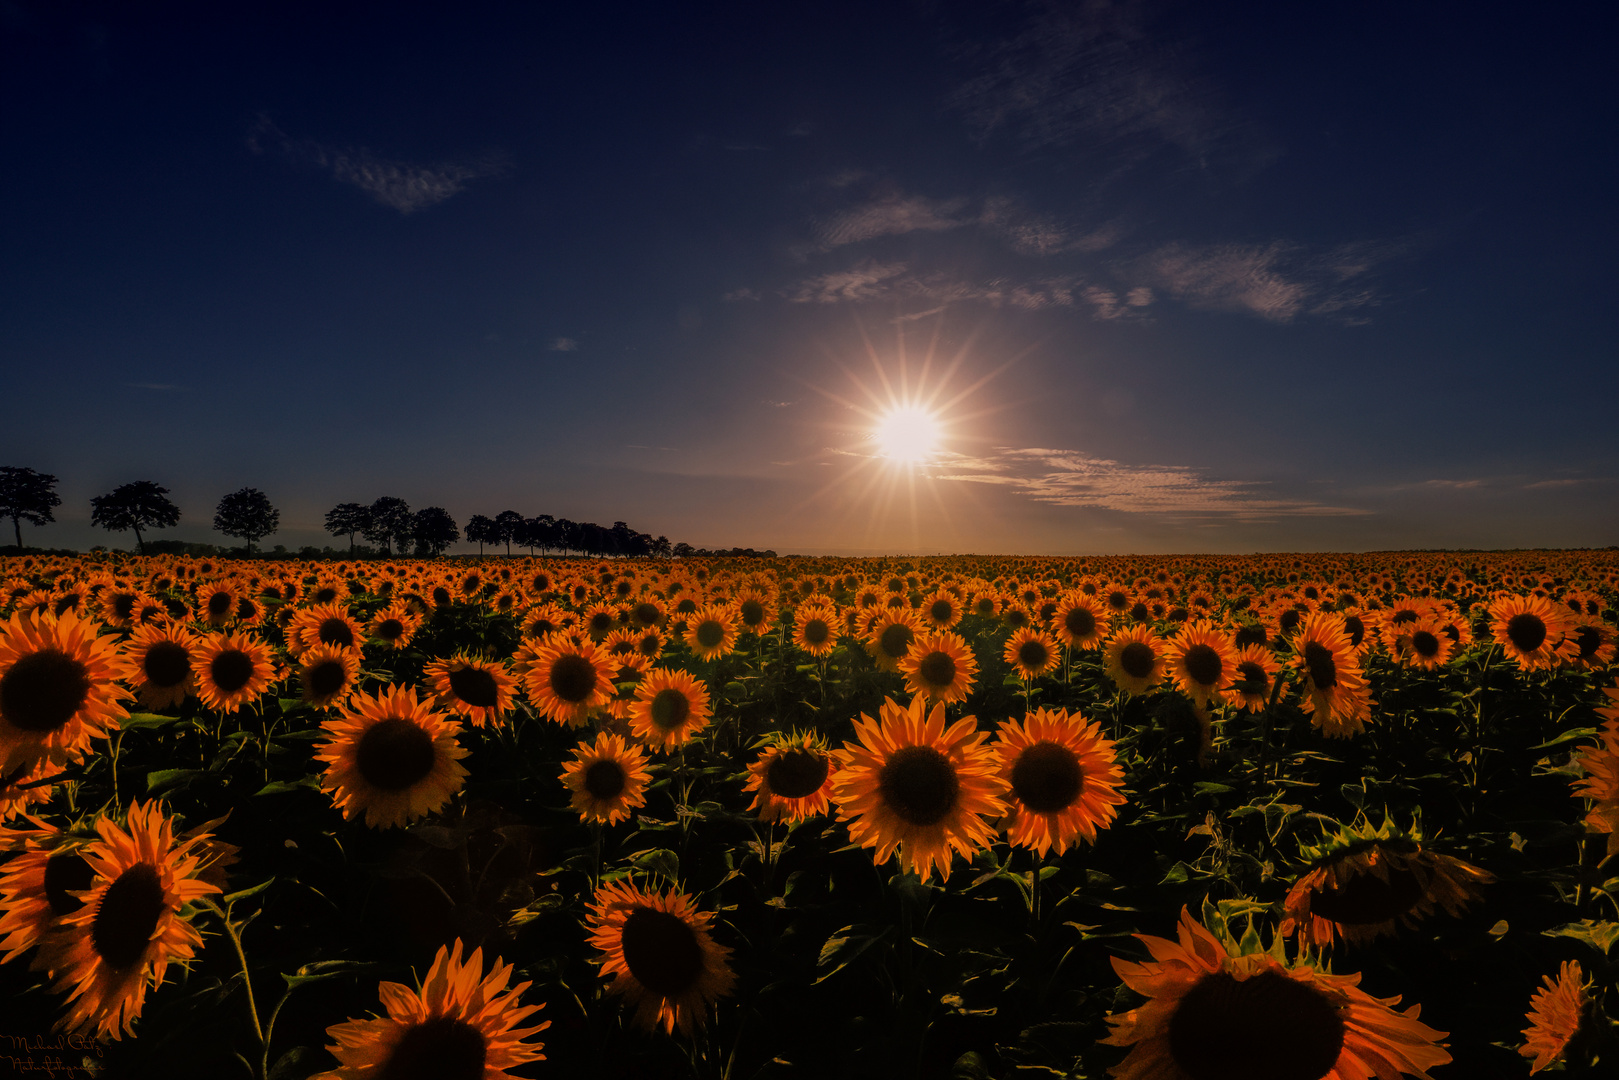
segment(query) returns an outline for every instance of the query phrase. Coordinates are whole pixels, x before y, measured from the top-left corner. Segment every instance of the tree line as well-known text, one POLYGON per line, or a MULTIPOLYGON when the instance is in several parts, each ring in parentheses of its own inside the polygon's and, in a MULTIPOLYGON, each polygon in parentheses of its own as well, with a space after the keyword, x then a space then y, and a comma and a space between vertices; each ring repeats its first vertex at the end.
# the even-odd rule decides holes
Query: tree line
MULTIPOLYGON (((465 524, 465 540, 479 545, 480 556, 487 546, 527 548, 531 552, 664 557, 696 553, 689 544, 672 545, 666 537, 637 532, 620 520, 609 527, 545 515, 530 518, 509 509, 494 516, 475 515, 465 524)), ((381 547, 384 553, 438 557, 464 536, 455 518, 439 506, 413 511, 404 499, 385 495, 370 504, 342 503, 325 514, 325 530, 335 537, 348 536, 352 554, 357 536, 381 547)), ((152 481, 135 481, 91 500, 91 524, 115 532, 134 531, 139 552, 145 553, 143 530, 170 528, 180 523, 180 509, 168 498, 169 490, 152 481)), ((21 522, 39 527, 54 522, 53 510, 62 504, 55 492, 58 477, 27 468, 0 467, 0 518, 10 517, 18 550, 22 550, 21 522)), ((251 555, 254 543, 278 531, 280 514, 261 490, 245 487, 220 499, 212 527, 225 535, 244 540, 251 555)))

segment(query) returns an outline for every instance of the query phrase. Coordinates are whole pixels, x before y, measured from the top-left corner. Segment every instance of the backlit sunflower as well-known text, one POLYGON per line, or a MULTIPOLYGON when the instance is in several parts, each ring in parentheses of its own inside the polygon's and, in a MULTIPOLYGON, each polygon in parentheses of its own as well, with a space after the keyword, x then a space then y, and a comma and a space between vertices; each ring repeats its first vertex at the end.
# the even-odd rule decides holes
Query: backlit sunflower
POLYGON ((322 644, 348 648, 359 648, 364 640, 364 631, 341 602, 322 603, 296 612, 286 630, 287 649, 294 656, 298 656, 306 649, 322 644))
POLYGON ((1564 610, 1543 597, 1530 594, 1526 596, 1502 596, 1487 607, 1493 638, 1502 648, 1506 656, 1526 671, 1554 667, 1562 660, 1558 650, 1569 624, 1564 610))
POLYGON ((581 742, 573 751, 573 760, 564 762, 561 780, 571 793, 571 805, 580 815, 582 821, 596 821, 611 824, 628 819, 631 811, 645 805, 645 789, 651 778, 645 767, 647 757, 640 747, 615 734, 600 732, 593 744, 581 742))
MULTIPOLYGON (((1582 748, 1574 757, 1574 763, 1585 774, 1574 782, 1574 795, 1591 800, 1585 819, 1586 829, 1590 832, 1608 834, 1606 849, 1608 857, 1619 853, 1619 709, 1599 709, 1598 714, 1607 717, 1598 736, 1599 744, 1582 748)), ((1604 688, 1604 693, 1619 701, 1619 688, 1604 688)))
POLYGON ((1523 1031, 1525 1042, 1518 1052, 1523 1056, 1532 1059, 1531 1076, 1561 1059, 1579 1034, 1591 1004, 1588 994, 1590 986, 1578 961, 1563 961, 1556 981, 1550 976, 1543 977, 1544 986, 1534 992, 1526 1018, 1531 1026, 1523 1031))
POLYGON ((977 659, 962 637, 950 631, 924 632, 918 635, 898 666, 906 681, 907 690, 915 696, 946 704, 964 700, 972 690, 978 669, 977 659))
POLYGON ((898 849, 902 867, 915 872, 925 883, 935 871, 947 881, 954 853, 968 857, 991 842, 995 831, 985 818, 997 819, 1009 809, 1003 798, 1009 786, 999 775, 998 757, 984 743, 989 733, 978 731, 976 718, 968 716, 946 729, 944 704, 936 704, 929 715, 920 695, 905 708, 888 699, 881 708, 879 721, 863 715, 854 724, 857 741, 833 753, 839 766, 831 782, 839 819, 847 822, 851 841, 875 849, 874 862, 885 865, 898 849))
POLYGON ((738 635, 734 614, 728 606, 721 604, 713 604, 700 607, 688 616, 683 636, 689 648, 698 659, 706 661, 715 659, 734 651, 738 635))
POLYGON ((1013 669, 1020 679, 1029 682, 1055 670, 1060 661, 1059 647, 1055 639, 1041 629, 1025 628, 1013 633, 1009 638, 1003 653, 1003 658, 1013 669))
POLYGON ((1212 700, 1219 702, 1224 692, 1233 686, 1238 677, 1237 654, 1229 635, 1208 621, 1200 620, 1183 624, 1176 635, 1165 645, 1164 654, 1167 676, 1201 708, 1206 708, 1212 700))
POLYGON ((1390 652, 1405 666, 1430 671, 1444 667, 1450 658, 1453 647, 1451 639, 1445 634, 1443 621, 1432 615, 1425 615, 1416 621, 1402 624, 1395 630, 1391 630, 1390 652))
POLYGON ((818 659, 830 655, 835 649, 841 624, 836 607, 829 602, 820 602, 813 600, 799 607, 794 614, 794 627, 791 639, 794 645, 818 659))
POLYGON ((1304 674, 1302 710, 1311 715, 1312 725, 1320 728, 1326 737, 1347 738, 1364 731, 1364 721, 1369 718, 1371 704, 1368 685, 1337 614, 1321 610, 1302 619, 1292 640, 1296 667, 1304 674))
POLYGON ((776 620, 775 601, 769 594, 761 589, 751 587, 740 592, 734 607, 741 631, 762 636, 771 632, 776 620))
POLYGON ((37 782, 46 780, 61 771, 59 767, 51 765, 48 760, 41 760, 32 766, 22 765, 5 774, 0 774, 0 823, 24 813, 33 805, 49 802, 55 787, 51 784, 37 782))
POLYGON ((0 939, 0 962, 9 962, 43 941, 56 924, 57 917, 79 910, 84 903, 74 894, 92 888, 95 874, 81 854, 95 837, 72 834, 33 817, 34 829, 5 829, 0 847, 16 851, 0 873, 0 939))
POLYGON ((1066 595, 1058 605, 1053 616, 1053 627, 1059 640, 1070 648, 1083 650, 1094 649, 1100 645, 1106 630, 1108 615, 1106 607, 1094 597, 1077 590, 1066 595))
POLYGON ((728 964, 730 950, 715 943, 709 931, 714 914, 698 911, 691 898, 677 890, 654 894, 621 880, 597 889, 590 909, 591 943, 603 953, 602 975, 613 977, 607 993, 622 994, 635 1009, 635 1023, 648 1030, 680 1031, 688 1036, 704 1026, 708 1005, 731 993, 736 979, 728 964))
POLYGON ((756 793, 751 807, 761 821, 797 821, 829 812, 834 760, 823 741, 813 733, 791 736, 779 735, 748 768, 750 776, 744 790, 756 793))
POLYGON ((1235 655, 1234 680, 1231 690, 1235 697, 1235 703, 1244 711, 1257 712, 1267 708, 1273 689, 1273 682, 1280 673, 1280 665, 1269 648, 1262 644, 1244 645, 1235 655))
POLYGON ((335 718, 324 721, 321 726, 329 741, 317 745, 316 759, 328 763, 320 783, 348 819, 363 812, 367 826, 375 828, 400 827, 441 808, 462 785, 467 771, 458 761, 470 753, 456 742, 461 725, 418 699, 416 689, 394 684, 375 694, 356 694, 335 718))
POLYGON ((1285 937, 1297 930, 1303 943, 1320 950, 1330 946, 1336 938, 1359 945, 1396 932, 1400 926, 1411 927, 1441 906, 1453 918, 1481 896, 1479 887, 1494 881, 1493 875, 1460 860, 1423 848, 1419 822, 1403 830, 1389 817, 1375 827, 1362 816, 1326 835, 1317 846, 1301 846, 1301 855, 1313 868, 1297 880, 1287 897, 1280 932, 1285 937))
POLYGON ((358 1080, 413 1077, 453 1080, 506 1080, 513 1075, 506 1070, 545 1058, 542 1043, 526 1041, 550 1026, 548 1021, 526 1028, 518 1027, 544 1005, 521 1006, 520 999, 532 984, 527 981, 507 989, 515 968, 494 957, 488 977, 484 977, 481 947, 463 961, 464 943, 458 937, 452 947, 440 947, 419 992, 397 982, 381 981, 377 989, 388 1016, 373 1019, 351 1020, 326 1029, 335 1044, 326 1048, 341 1063, 338 1069, 318 1074, 311 1080, 358 1080))
POLYGON ((1595 617, 1581 616, 1570 619, 1570 626, 1561 650, 1566 663, 1587 671, 1605 668, 1614 661, 1619 640, 1613 627, 1595 617))
POLYGON ((195 648, 194 671, 198 696, 204 706, 232 714, 256 699, 278 676, 268 646, 247 634, 216 634, 202 640, 195 648))
POLYGON ((239 591, 227 582, 215 582, 197 592, 197 601, 196 610, 202 621, 209 627, 217 629, 223 627, 235 619, 240 597, 239 591))
POLYGON ((409 644, 422 622, 422 616, 416 613, 406 601, 396 601, 377 612, 367 625, 366 632, 369 639, 392 649, 403 649, 409 644))
POLYGON ((925 625, 935 630, 951 630, 959 622, 963 614, 963 607, 958 597, 948 591, 940 589, 924 600, 918 612, 925 625))
POLYGON ((1094 844, 1097 829, 1109 826, 1126 798, 1120 792, 1124 770, 1116 763, 1114 744, 1102 736, 1099 725, 1085 720, 1080 714, 1039 708, 1020 724, 1014 720, 1001 723, 993 748, 1000 756, 1000 776, 1009 786, 1009 811, 1004 823, 1011 844, 1032 848, 1043 857, 1054 847, 1061 856, 1078 837, 1094 844))
POLYGON ((300 667, 299 678, 302 700, 313 707, 324 709, 340 703, 358 688, 361 668, 361 657, 358 649, 322 645, 306 650, 299 660, 300 667))
POLYGON ((130 626, 140 621, 142 611, 151 605, 157 604, 155 600, 138 589, 126 587, 114 587, 104 592, 100 598, 100 617, 109 626, 119 628, 130 626))
POLYGON ((572 625, 577 621, 573 613, 565 612, 554 604, 544 603, 530 608, 523 616, 521 634, 525 638, 543 641, 551 635, 572 625))
POLYGON ((128 682, 133 686, 142 705, 149 709, 164 709, 180 704, 194 691, 194 650, 198 639, 181 624, 162 625, 143 625, 137 628, 125 644, 124 655, 129 664, 128 682))
POLYGON ((701 682, 683 670, 654 668, 637 685, 629 716, 634 735, 655 750, 668 751, 683 744, 708 725, 711 716, 709 694, 701 682))
POLYGON ((452 658, 437 660, 425 666, 422 677, 437 697, 436 704, 468 719, 475 728, 488 723, 498 724, 512 707, 513 691, 516 683, 502 663, 456 653, 452 658))
POLYGON ((1166 672, 1166 666, 1164 654, 1166 643, 1148 624, 1136 624, 1120 629, 1104 646, 1104 661, 1107 674, 1119 689, 1133 696, 1143 694, 1162 681, 1166 672))
POLYGON ((554 637, 537 649, 535 657, 523 674, 525 690, 530 701, 539 712, 558 723, 579 727, 587 723, 592 712, 606 706, 615 691, 610 676, 617 666, 603 649, 589 641, 575 643, 554 637))
POLYGON ((143 1008, 147 987, 162 985, 170 961, 189 962, 203 939, 182 914, 183 907, 222 889, 202 878, 204 833, 176 842, 172 824, 156 802, 130 804, 126 830, 104 815, 96 823, 98 839, 78 850, 93 875, 92 883, 66 893, 83 905, 58 917, 55 929, 44 939, 36 966, 55 975, 53 990, 68 994, 67 1009, 56 1029, 116 1039, 133 1032, 133 1024, 143 1008))
POLYGON ((128 714, 121 703, 131 696, 118 682, 128 674, 128 665, 113 638, 96 636, 100 624, 69 612, 62 616, 17 613, 0 626, 0 776, 45 761, 58 765, 79 761, 89 749, 91 739, 107 737, 128 714))
POLYGON ((1114 957, 1111 964, 1127 987, 1149 1000, 1135 1009, 1106 1017, 1113 1030, 1103 1044, 1132 1047, 1124 1061, 1109 1070, 1119 1080, 1223 1080, 1241 1078, 1277 1080, 1396 1080, 1402 1073, 1433 1080, 1427 1070, 1452 1060, 1437 1041, 1446 1035, 1419 1022, 1420 1006, 1396 1012, 1400 998, 1377 999, 1359 989, 1360 975, 1333 975, 1301 956, 1289 964, 1279 935, 1267 950, 1252 929, 1235 941, 1214 912, 1206 907, 1205 920, 1224 932, 1222 940, 1182 908, 1177 941, 1137 934, 1153 958, 1137 964, 1114 957))
POLYGON ((617 611, 615 606, 601 601, 589 606, 583 613, 581 624, 593 641, 600 642, 618 626, 617 611))
POLYGON ((898 673, 900 663, 907 655, 921 628, 920 622, 909 608, 881 608, 876 610, 881 612, 872 622, 864 640, 865 649, 882 669, 898 673))

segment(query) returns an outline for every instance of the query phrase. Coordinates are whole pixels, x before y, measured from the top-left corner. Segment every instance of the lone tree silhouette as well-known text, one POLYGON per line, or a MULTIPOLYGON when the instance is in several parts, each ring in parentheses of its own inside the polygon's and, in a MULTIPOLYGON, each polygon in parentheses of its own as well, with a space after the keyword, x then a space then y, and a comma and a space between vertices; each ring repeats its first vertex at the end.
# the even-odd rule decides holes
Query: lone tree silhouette
POLYGON ((120 486, 108 494, 92 498, 91 524, 113 531, 135 531, 139 553, 144 554, 144 543, 141 533, 142 528, 164 528, 176 525, 180 517, 179 509, 166 497, 170 490, 150 481, 139 481, 120 486))
POLYGON ((460 539, 460 531, 454 519, 445 509, 438 507, 429 507, 415 513, 413 521, 413 534, 416 554, 438 557, 452 544, 460 539))
POLYGON ((51 510, 62 502, 53 490, 59 479, 54 475, 37 472, 30 468, 0 467, 0 516, 10 517, 13 522, 17 548, 21 552, 20 520, 27 520, 36 527, 55 521, 51 510))
POLYGON ((230 536, 245 539, 248 551, 251 555, 253 542, 275 532, 279 524, 279 513, 259 489, 243 488, 222 498, 216 510, 214 529, 230 536))
POLYGON ((335 537, 345 535, 349 536, 351 555, 355 546, 354 538, 356 534, 364 534, 370 526, 370 509, 362 504, 354 503, 344 503, 335 507, 325 515, 325 529, 335 537))
POLYGON ((388 555, 392 553, 391 544, 397 539, 401 548, 412 535, 414 519, 409 506, 403 499, 392 497, 380 497, 368 509, 369 523, 363 534, 371 542, 383 544, 388 555))

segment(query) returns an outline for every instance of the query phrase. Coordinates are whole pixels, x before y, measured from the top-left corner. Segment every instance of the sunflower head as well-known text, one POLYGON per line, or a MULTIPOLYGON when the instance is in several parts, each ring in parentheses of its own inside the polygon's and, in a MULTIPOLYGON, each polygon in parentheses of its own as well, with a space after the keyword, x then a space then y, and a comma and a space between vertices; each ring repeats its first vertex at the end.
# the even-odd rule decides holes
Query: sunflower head
POLYGON ((963 701, 972 689, 978 669, 977 659, 963 638, 950 631, 923 632, 915 637, 905 657, 897 666, 905 677, 908 690, 918 697, 945 704, 963 701))
POLYGON ((573 760, 566 762, 561 779, 570 792, 572 806, 584 820, 613 824, 628 818, 631 811, 645 805, 645 789, 651 778, 645 767, 646 755, 639 747, 616 734, 601 732, 593 744, 581 743, 573 750, 573 760))
POLYGON ((1124 772, 1116 761, 1113 743, 1103 737, 1099 725, 1075 713, 1039 708, 1022 722, 1002 722, 994 747, 1000 756, 1000 776, 1010 787, 1006 825, 1011 843, 1035 849, 1042 857, 1053 847, 1060 856, 1078 837, 1094 843, 1097 829, 1109 826, 1125 799, 1120 791, 1124 772))
POLYGON ((835 762, 823 739, 814 733, 771 733, 758 759, 749 766, 750 777, 744 790, 756 792, 752 807, 762 821, 797 821, 828 812, 835 762))
POLYGON ((621 880, 597 889, 589 918, 592 929, 591 943, 602 952, 602 975, 613 978, 607 992, 622 995, 635 1009, 636 1023, 650 1031, 659 1027, 670 1033, 678 1029, 687 1036, 704 1026, 708 1005, 732 992, 736 979, 728 964, 730 950, 715 943, 710 933, 713 914, 698 911, 691 898, 677 889, 653 894, 621 880))

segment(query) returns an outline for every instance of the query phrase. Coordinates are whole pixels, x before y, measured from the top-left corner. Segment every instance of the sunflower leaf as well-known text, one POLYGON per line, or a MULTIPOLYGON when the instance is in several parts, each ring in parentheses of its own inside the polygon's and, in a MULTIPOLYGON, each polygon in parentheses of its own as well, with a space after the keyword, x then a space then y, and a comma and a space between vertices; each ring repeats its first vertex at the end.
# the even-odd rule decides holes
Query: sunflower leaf
POLYGON ((1619 939, 1619 922, 1586 920, 1565 924, 1543 932, 1544 936, 1572 938, 1586 943, 1604 954, 1608 953, 1619 939))

